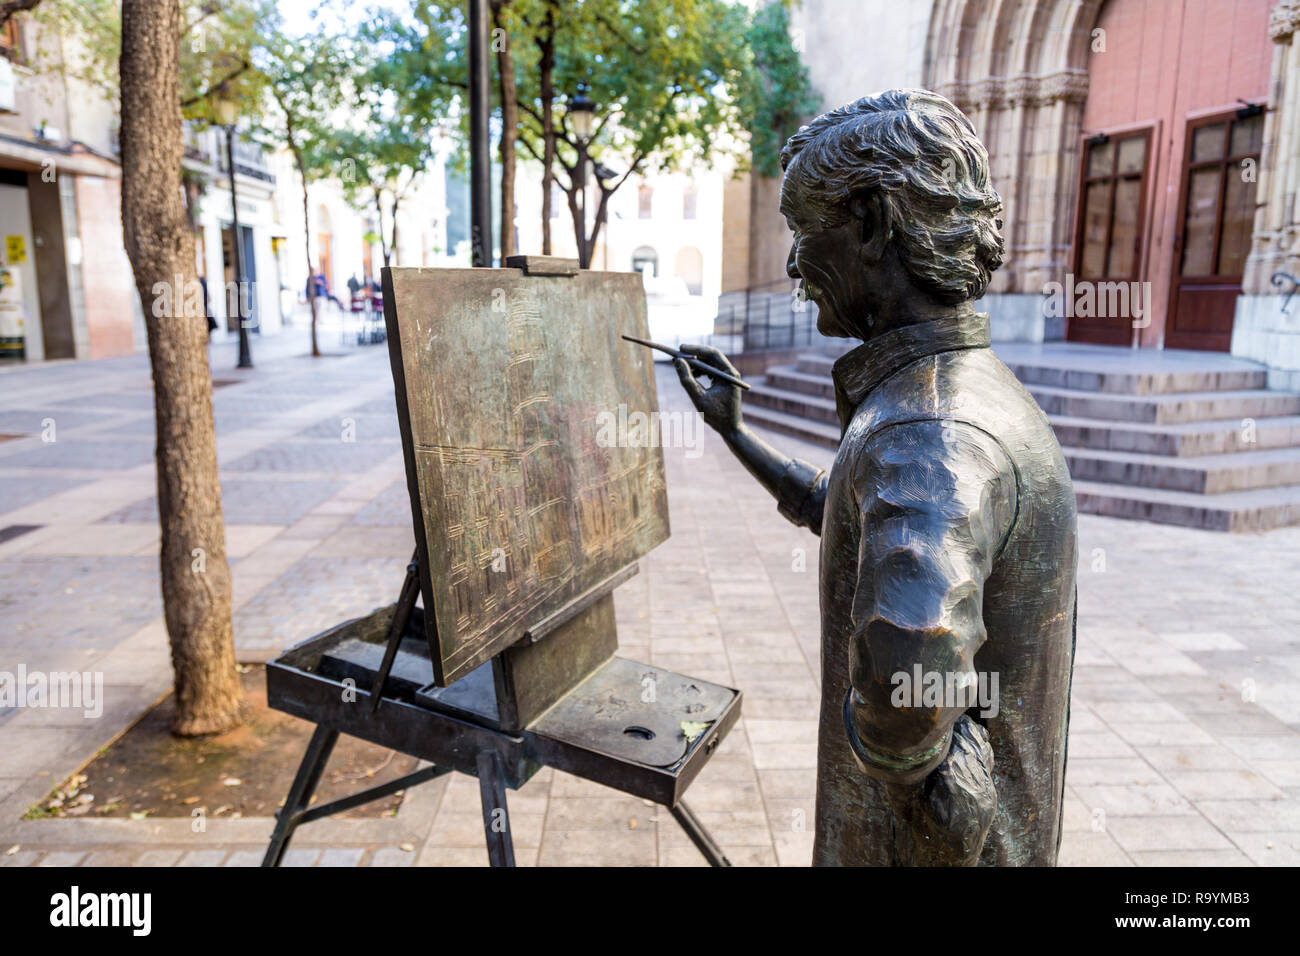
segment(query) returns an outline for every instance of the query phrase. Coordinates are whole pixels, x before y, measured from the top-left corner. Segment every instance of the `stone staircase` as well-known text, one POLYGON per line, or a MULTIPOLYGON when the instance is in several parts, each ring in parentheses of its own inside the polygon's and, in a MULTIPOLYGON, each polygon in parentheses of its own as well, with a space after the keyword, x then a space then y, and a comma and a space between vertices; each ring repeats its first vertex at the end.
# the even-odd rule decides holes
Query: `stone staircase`
MULTIPOLYGON (((1266 390, 1266 370, 1258 364, 1214 353, 1137 351, 1055 343, 1048 345, 999 345, 995 349, 1047 413, 1073 476, 1079 512, 1226 531, 1256 531, 1300 523, 1300 394, 1266 390)), ((791 365, 773 367, 745 393, 747 422, 830 447, 838 446, 839 434, 830 371, 834 356, 807 353, 791 365)))

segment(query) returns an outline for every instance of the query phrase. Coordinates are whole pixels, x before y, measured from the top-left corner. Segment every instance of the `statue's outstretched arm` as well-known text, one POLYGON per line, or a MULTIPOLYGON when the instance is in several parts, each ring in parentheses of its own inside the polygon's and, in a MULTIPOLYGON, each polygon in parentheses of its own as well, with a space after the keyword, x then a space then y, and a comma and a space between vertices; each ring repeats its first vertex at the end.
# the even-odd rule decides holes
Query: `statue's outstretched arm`
MULTIPOLYGON (((827 479, 825 471, 804 461, 787 456, 760 438, 743 423, 740 388, 724 381, 714 381, 707 390, 698 381, 685 361, 677 359, 674 363, 684 388, 708 425, 717 431, 744 466, 777 500, 780 513, 795 524, 807 527, 820 534, 827 479)), ((740 377, 739 373, 722 352, 712 347, 681 345, 681 351, 692 354, 722 370, 740 377)))

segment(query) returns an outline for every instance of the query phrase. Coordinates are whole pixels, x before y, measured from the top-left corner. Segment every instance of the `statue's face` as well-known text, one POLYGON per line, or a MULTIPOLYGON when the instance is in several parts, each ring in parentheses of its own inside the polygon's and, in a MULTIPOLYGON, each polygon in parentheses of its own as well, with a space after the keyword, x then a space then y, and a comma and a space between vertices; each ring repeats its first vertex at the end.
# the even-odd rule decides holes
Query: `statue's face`
POLYGON ((794 236, 787 262, 787 273, 791 278, 799 279, 806 296, 818 305, 817 327, 822 334, 833 337, 864 338, 873 312, 870 291, 869 272, 863 258, 863 225, 861 219, 852 216, 842 225, 826 227, 814 221, 802 196, 802 188, 787 178, 783 184, 781 210, 794 236))

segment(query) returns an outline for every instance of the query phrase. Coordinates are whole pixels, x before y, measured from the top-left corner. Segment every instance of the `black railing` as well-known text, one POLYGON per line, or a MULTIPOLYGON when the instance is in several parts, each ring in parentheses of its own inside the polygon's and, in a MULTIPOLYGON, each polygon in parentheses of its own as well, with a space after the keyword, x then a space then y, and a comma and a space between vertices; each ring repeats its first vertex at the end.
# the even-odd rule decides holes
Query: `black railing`
POLYGON ((797 282, 786 279, 751 287, 743 293, 744 298, 721 310, 715 318, 713 339, 723 341, 733 351, 758 351, 820 346, 831 343, 816 330, 817 310, 815 303, 797 298, 797 282))

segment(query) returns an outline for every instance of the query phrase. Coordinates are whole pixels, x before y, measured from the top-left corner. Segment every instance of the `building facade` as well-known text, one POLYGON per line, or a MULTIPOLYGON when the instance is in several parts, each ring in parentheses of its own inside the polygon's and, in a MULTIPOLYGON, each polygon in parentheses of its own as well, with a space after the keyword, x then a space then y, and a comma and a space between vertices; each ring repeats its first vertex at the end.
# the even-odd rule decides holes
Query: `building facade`
MULTIPOLYGON (((723 282, 723 194, 730 177, 726 162, 714 168, 701 166, 680 171, 632 175, 612 196, 607 206, 606 221, 592 254, 591 268, 604 271, 637 271, 643 275, 652 334, 671 340, 699 340, 711 331, 723 282)), ((541 252, 541 172, 535 163, 521 163, 516 188, 516 233, 518 249, 524 254, 541 252)), ((553 255, 576 258, 577 245, 566 195, 556 186, 552 199, 551 224, 553 255)), ((594 185, 589 188, 587 229, 589 235, 600 194, 594 185)))
MULTIPOLYGON (((923 86, 945 94, 967 113, 989 150, 994 183, 1003 197, 1007 258, 982 305, 992 316, 995 339, 1025 341, 1069 340, 1111 345, 1227 351, 1267 363, 1273 386, 1300 387, 1300 308, 1280 311, 1289 283, 1274 274, 1300 275, 1297 188, 1300 183, 1300 54, 1294 46, 1300 7, 1296 0, 920 0, 902 4, 873 0, 806 0, 795 15, 793 35, 826 109, 888 87, 923 86)), ((781 286, 789 235, 776 211, 777 183, 754 179, 728 192, 724 300, 790 292, 781 286)))
POLYGON ((127 353, 143 342, 141 315, 123 245, 120 212, 120 169, 114 154, 114 115, 111 105, 96 91, 74 78, 39 74, 22 65, 35 50, 57 48, 62 39, 46 35, 20 17, 10 20, 0 39, 0 254, 0 353, 5 361, 99 357, 127 353))

